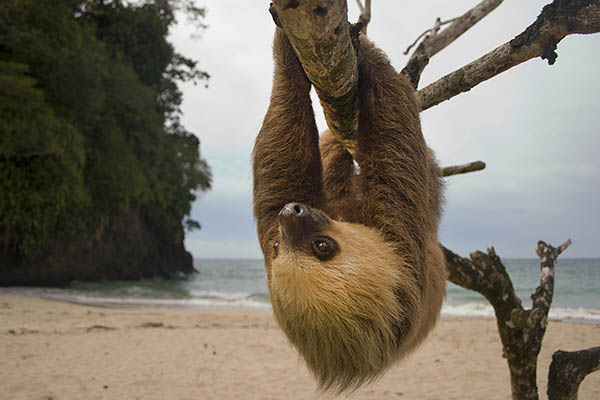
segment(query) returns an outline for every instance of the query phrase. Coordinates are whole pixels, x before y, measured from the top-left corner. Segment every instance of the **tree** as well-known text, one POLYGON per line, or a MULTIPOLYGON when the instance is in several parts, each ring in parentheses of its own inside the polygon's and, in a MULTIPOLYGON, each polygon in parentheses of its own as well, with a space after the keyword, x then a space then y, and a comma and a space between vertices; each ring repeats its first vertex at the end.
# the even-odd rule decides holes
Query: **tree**
POLYGON ((85 160, 82 137, 76 129, 64 119, 57 116, 45 100, 43 92, 35 87, 37 82, 27 75, 29 68, 24 64, 0 61, 0 146, 0 228, 0 234, 7 249, 29 253, 35 251, 35 247, 47 245, 53 234, 53 228, 60 225, 60 218, 71 210, 80 209, 88 204, 90 200, 85 191, 83 179, 83 168, 85 160))
MULTIPOLYGON (((320 99, 329 129, 351 154, 354 150, 356 125, 356 93, 357 71, 352 42, 356 39, 359 31, 365 32, 370 19, 370 1, 358 2, 362 12, 358 24, 350 25, 347 21, 347 5, 345 0, 317 1, 280 1, 274 0, 270 9, 275 23, 283 28, 295 48, 300 60, 320 99)), ((554 270, 558 255, 570 245, 570 240, 556 248, 540 241, 537 246, 541 267, 540 285, 532 297, 534 306, 527 310, 523 308, 501 261, 492 247, 487 253, 474 252, 468 260, 444 248, 450 281, 466 288, 482 293, 494 306, 499 330, 510 371, 513 399, 537 399, 536 362, 546 327, 548 313, 553 296, 554 270)), ((424 110, 452 97, 520 63, 541 56, 551 64, 556 60, 556 44, 569 34, 586 34, 600 32, 600 2, 596 0, 555 0, 544 8, 535 22, 516 38, 473 62, 418 91, 417 95, 424 110)), ((438 19, 433 28, 427 31, 403 71, 417 88, 420 76, 430 58, 449 44, 501 4, 503 0, 484 0, 462 16, 445 22, 438 19)), ((582 353, 591 360, 574 375, 557 373, 553 362, 548 392, 550 398, 569 398, 558 394, 556 381, 558 376, 577 376, 572 384, 576 388, 565 392, 573 393, 584 375, 599 368, 597 348, 582 353)), ((441 174, 448 176, 455 172, 469 172, 469 167, 446 167, 441 174)), ((577 369, 571 362, 570 371, 577 369)))
MULTIPOLYGON (((168 246, 183 246, 184 226, 190 229, 199 228, 199 223, 188 218, 196 192, 210 189, 211 174, 208 165, 200 156, 198 138, 183 127, 180 121, 182 95, 177 86, 178 81, 200 81, 208 78, 208 74, 198 68, 196 62, 175 52, 167 37, 176 9, 187 9, 196 17, 201 17, 204 11, 189 0, 173 2, 162 0, 139 2, 92 0, 6 0, 0 6, 0 215, 0 256, 13 260, 7 265, 34 270, 33 265, 51 265, 58 254, 94 246, 95 241, 121 246, 116 236, 125 236, 123 218, 133 217, 168 246)), ((132 278, 151 275, 151 271, 128 274, 132 278)), ((54 268, 49 266, 40 276, 38 283, 44 283, 43 275, 54 268)), ((73 271, 69 279, 86 279, 73 271)), ((13 274, 0 264, 0 273, 13 274)))

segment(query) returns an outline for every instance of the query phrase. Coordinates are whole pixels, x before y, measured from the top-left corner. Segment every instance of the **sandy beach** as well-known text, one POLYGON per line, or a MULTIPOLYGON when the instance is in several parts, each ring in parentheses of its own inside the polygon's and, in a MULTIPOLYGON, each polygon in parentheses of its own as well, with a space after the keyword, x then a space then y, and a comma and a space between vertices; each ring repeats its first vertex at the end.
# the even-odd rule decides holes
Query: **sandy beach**
MULTIPOLYGON (((0 295, 0 391, 2 399, 87 399, 330 399, 334 396, 316 392, 312 378, 275 323, 270 310, 248 309, 204 310, 162 309, 123 309, 94 307, 27 297, 0 295)), ((444 317, 422 347, 376 382, 340 399, 510 399, 510 386, 507 366, 501 354, 501 346, 493 319, 444 317)), ((547 372, 553 351, 582 349, 600 344, 600 325, 570 323, 550 321, 538 365, 540 397, 545 398, 547 372)), ((600 372, 587 377, 581 385, 579 399, 600 399, 600 372)))

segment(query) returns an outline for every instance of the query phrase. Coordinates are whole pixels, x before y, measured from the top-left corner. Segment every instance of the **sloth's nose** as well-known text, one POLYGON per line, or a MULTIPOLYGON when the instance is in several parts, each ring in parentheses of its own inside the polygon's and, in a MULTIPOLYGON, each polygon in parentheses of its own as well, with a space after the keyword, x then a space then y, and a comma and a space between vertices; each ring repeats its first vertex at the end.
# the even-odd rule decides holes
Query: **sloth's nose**
POLYGON ((280 217, 286 218, 290 218, 297 217, 300 218, 309 216, 309 211, 308 207, 300 203, 292 202, 285 205, 280 212, 280 217))

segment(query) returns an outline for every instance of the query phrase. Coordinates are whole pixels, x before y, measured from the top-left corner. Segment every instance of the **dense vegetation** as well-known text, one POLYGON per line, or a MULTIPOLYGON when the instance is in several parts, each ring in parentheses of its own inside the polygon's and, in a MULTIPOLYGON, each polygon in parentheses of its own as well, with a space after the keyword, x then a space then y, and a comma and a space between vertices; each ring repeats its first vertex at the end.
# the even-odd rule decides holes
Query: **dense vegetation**
POLYGON ((183 239, 183 223, 189 228, 199 227, 198 223, 188 218, 196 190, 206 190, 210 184, 210 169, 200 156, 198 139, 179 123, 181 94, 176 85, 177 80, 199 80, 209 78, 206 73, 198 70, 195 62, 176 53, 166 37, 170 26, 174 23, 174 3, 162 0, 130 4, 121 1, 85 0, 1 0, 0 5, 0 253, 10 254, 21 262, 42 258, 58 245, 78 243, 83 238, 101 235, 119 215, 134 213, 149 223, 169 243, 181 243, 183 239))

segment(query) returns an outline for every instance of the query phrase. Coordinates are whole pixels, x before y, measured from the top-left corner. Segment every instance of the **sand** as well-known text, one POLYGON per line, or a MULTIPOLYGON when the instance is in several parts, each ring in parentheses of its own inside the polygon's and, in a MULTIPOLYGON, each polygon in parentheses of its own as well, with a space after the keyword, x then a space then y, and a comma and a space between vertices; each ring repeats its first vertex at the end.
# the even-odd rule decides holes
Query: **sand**
MULTIPOLYGON (((244 309, 198 310, 166 309, 122 309, 94 307, 34 298, 0 295, 0 399, 162 399, 330 399, 334 397, 316 392, 314 382, 302 362, 276 325, 270 310, 244 309)), ((340 399, 510 399, 510 386, 508 372, 493 319, 444 317, 425 343, 415 354, 391 370, 376 382, 340 399)), ((540 397, 545 398, 547 372, 552 352, 558 349, 573 350, 600 345, 600 325, 570 323, 550 321, 538 365, 540 397)), ((600 372, 586 377, 580 388, 580 400, 600 399, 600 372)))

